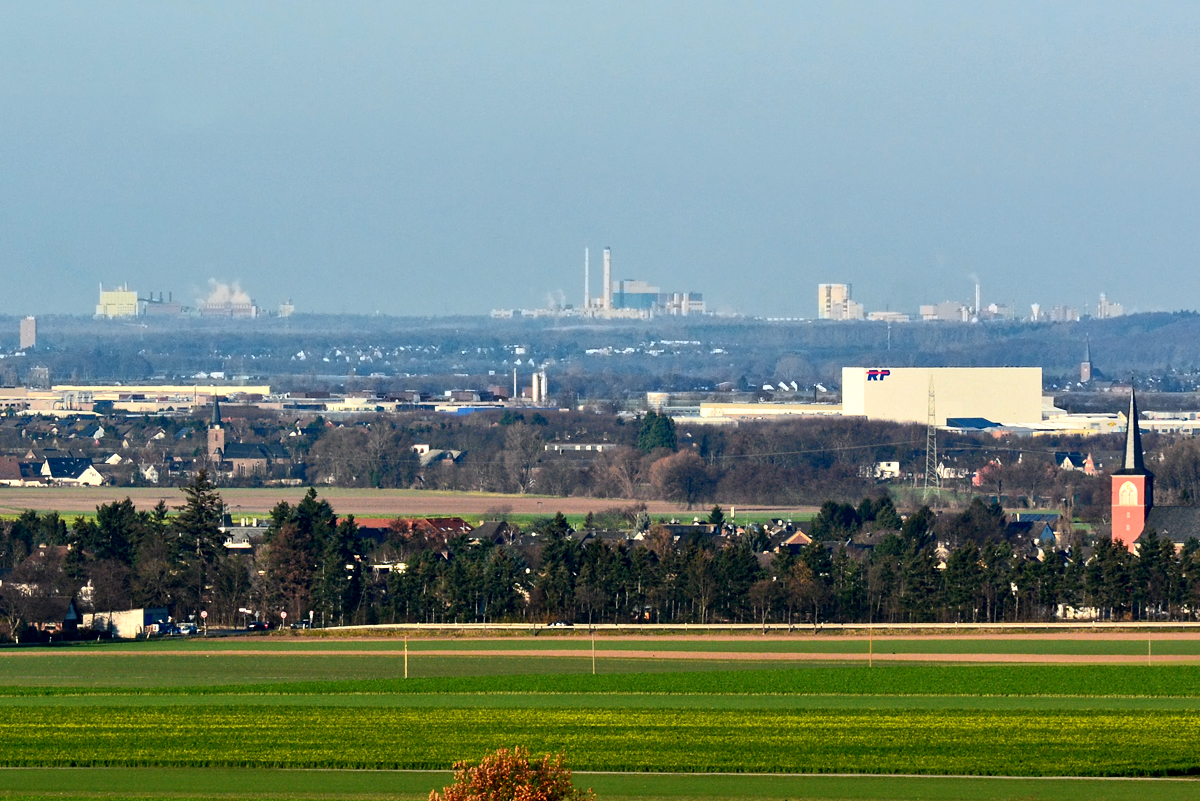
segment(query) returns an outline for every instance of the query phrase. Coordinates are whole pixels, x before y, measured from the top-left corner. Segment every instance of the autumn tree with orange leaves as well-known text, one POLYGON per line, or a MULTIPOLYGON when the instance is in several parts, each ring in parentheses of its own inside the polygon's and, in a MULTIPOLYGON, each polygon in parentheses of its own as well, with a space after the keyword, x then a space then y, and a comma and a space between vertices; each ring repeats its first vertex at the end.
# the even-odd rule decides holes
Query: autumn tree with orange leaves
POLYGON ((511 750, 503 748, 485 756, 477 766, 464 762, 455 763, 455 781, 441 792, 432 791, 428 801, 595 801, 595 795, 590 789, 583 791, 573 786, 571 771, 564 766, 565 754, 545 755, 539 760, 531 760, 527 749, 517 747, 511 750))

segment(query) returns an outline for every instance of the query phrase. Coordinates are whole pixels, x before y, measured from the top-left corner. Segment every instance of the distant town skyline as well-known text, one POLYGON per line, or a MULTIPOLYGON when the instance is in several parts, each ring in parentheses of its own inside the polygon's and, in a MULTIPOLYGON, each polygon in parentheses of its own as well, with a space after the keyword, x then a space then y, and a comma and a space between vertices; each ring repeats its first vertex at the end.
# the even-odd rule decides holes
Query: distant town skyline
POLYGON ((642 4, 172 4, 113 2, 100 5, 10 4, 0 8, 0 146, 7 155, 0 177, 0 270, 7 279, 0 314, 91 313, 100 283, 190 303, 210 296, 210 280, 239 288, 271 312, 292 300, 296 311, 444 315, 541 306, 549 292, 581 304, 581 250, 613 247, 615 278, 634 278, 669 292, 701 292, 708 311, 779 317, 815 317, 814 286, 846 282, 866 309, 917 312, 922 305, 971 300, 976 275, 988 302, 1084 309, 1104 292, 1128 312, 1200 308, 1194 273, 1200 258, 1200 156, 1196 151, 1200 10, 1193 4, 1058 3, 642 4))

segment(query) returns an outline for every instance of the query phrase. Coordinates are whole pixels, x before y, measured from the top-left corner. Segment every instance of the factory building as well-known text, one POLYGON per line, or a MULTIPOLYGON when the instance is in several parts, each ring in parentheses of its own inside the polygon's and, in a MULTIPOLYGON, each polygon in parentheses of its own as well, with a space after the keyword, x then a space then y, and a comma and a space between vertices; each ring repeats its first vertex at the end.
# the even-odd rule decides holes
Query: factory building
POLYGON ((202 317, 215 317, 253 319, 259 317, 259 308, 252 302, 239 302, 225 301, 223 302, 207 302, 201 305, 199 311, 202 317))
POLYGON ((925 321, 945 321, 966 322, 970 320, 972 315, 972 310, 968 305, 954 301, 945 301, 938 304, 922 305, 919 310, 921 319, 925 321))
POLYGON ((948 420, 982 419, 1001 426, 1040 424, 1042 420, 1042 368, 1022 367, 879 368, 847 367, 842 369, 843 415, 905 423, 926 423, 929 417, 932 393, 935 425, 946 426, 948 420))
POLYGON ((106 318, 136 317, 139 312, 139 301, 136 291, 129 290, 126 284, 119 289, 105 290, 102 283, 100 286, 99 301, 96 307, 95 316, 106 318))

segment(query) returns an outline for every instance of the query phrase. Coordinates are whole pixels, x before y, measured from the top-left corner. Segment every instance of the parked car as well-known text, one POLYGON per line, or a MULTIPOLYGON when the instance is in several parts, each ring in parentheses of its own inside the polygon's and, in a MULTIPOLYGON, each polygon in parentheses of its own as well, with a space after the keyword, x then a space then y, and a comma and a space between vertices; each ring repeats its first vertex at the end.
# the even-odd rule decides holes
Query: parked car
POLYGON ((298 621, 291 624, 290 627, 292 629, 309 629, 311 626, 310 621, 303 619, 298 621))
POLYGON ((192 623, 183 623, 178 626, 178 634, 185 636, 190 636, 198 634, 198 628, 196 624, 192 623))
POLYGON ((267 631, 270 629, 270 625, 264 621, 250 621, 245 629, 248 631, 267 631))

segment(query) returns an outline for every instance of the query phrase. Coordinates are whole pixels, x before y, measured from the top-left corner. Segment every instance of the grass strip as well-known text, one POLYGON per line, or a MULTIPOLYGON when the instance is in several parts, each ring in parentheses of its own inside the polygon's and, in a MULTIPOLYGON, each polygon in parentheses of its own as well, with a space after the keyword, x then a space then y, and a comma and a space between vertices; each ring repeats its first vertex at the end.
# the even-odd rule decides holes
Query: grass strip
MULTIPOLYGON (((98 686, 0 686, 0 696, 67 696, 97 694, 164 695, 191 695, 486 694, 554 694, 735 695, 920 696, 1171 697, 1200 698, 1200 665, 969 665, 799 666, 792 668, 681 671, 661 673, 553 674, 450 676, 331 681, 291 680, 219 683, 223 669, 218 658, 197 660, 192 678, 212 683, 195 686, 151 686, 149 682, 163 680, 148 665, 117 660, 116 664, 96 665, 96 671, 113 670, 109 675, 95 674, 98 686)), ((14 667, 0 658, 0 682, 16 678, 2 669, 14 667)), ((321 665, 319 672, 335 674, 343 665, 336 662, 321 665)), ((275 668, 273 664, 253 666, 251 676, 275 668)), ((575 667, 590 670, 590 662, 575 667)), ((247 678, 241 672, 233 678, 247 678)))
POLYGON ((635 772, 883 773, 1042 776, 1159 776, 1200 774, 1200 713, 1184 711, 1120 711, 805 710, 585 709, 414 709, 214 706, 206 707, 76 707, 55 716, 36 708, 0 707, 0 763, 12 766, 308 767, 312 768, 443 769, 501 746, 523 745, 535 752, 566 751, 575 769, 635 772))
POLYGON ((748 695, 704 694, 680 695, 612 693, 573 694, 563 693, 436 693, 402 694, 372 693, 368 694, 316 694, 138 695, 14 696, 0 697, 0 706, 14 706, 69 709, 76 707, 227 706, 364 707, 424 709, 708 709, 712 710, 851 709, 1062 710, 1129 710, 1200 711, 1200 698, 1156 697, 872 695, 748 695))
MULTIPOLYGON (((923 777, 658 775, 638 774, 575 774, 576 784, 593 788, 604 801, 630 799, 687 801, 691 799, 794 799, 866 801, 1006 801, 1017 799, 1068 801, 1123 801, 1130 798, 1153 798, 1157 801, 1190 801, 1196 797, 1198 782, 1169 780, 1021 779, 923 777)), ((383 801, 387 799, 427 799, 430 790, 443 788, 452 778, 447 772, 393 772, 159 768, 111 769, 50 769, 0 769, 0 797, 10 799, 104 798, 109 799, 209 798, 218 799, 273 799, 356 798, 383 801)))

